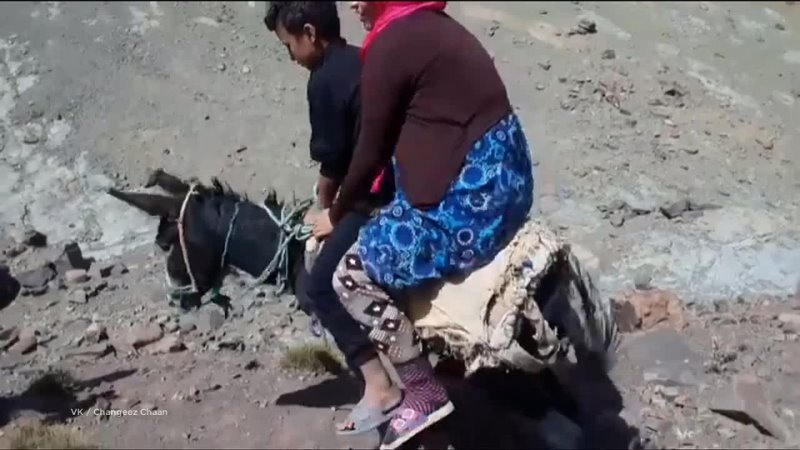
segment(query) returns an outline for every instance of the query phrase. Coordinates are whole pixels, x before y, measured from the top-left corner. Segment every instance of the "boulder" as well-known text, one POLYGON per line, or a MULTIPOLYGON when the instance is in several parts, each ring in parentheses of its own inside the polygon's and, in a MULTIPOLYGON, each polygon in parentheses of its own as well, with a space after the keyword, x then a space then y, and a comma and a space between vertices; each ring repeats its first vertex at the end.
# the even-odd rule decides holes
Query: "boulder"
POLYGON ((181 339, 178 336, 170 335, 163 338, 151 346, 150 350, 150 354, 154 355, 161 354, 165 354, 176 353, 185 350, 186 348, 181 339))
POLYGON ((64 277, 65 281, 69 284, 81 284, 87 282, 89 278, 86 270, 82 269, 70 269, 65 272, 64 277))
POLYGON ((147 325, 138 325, 131 328, 128 334, 128 343, 135 349, 137 349, 156 342, 160 340, 163 336, 163 331, 161 327, 156 324, 149 324, 147 325))
POLYGON ((647 291, 629 291, 624 293, 613 303, 615 316, 621 331, 628 332, 639 330, 645 330, 671 328, 678 330, 683 329, 686 323, 683 313, 683 306, 681 301, 673 292, 661 290, 651 290, 647 291))

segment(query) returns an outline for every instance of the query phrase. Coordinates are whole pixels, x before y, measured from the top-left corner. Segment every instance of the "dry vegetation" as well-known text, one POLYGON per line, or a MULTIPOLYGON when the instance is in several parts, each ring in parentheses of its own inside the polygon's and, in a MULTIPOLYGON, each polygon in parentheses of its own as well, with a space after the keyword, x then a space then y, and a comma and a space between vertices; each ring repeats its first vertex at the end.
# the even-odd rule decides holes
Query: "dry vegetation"
POLYGON ((287 349, 280 361, 281 368, 285 370, 300 372, 306 372, 316 374, 321 374, 327 372, 334 374, 342 373, 343 365, 339 356, 332 352, 330 348, 326 345, 317 343, 311 344, 303 344, 287 349))
POLYGON ((13 431, 10 440, 10 449, 96 449, 100 447, 91 444, 87 436, 81 431, 75 428, 62 425, 28 424, 13 431))

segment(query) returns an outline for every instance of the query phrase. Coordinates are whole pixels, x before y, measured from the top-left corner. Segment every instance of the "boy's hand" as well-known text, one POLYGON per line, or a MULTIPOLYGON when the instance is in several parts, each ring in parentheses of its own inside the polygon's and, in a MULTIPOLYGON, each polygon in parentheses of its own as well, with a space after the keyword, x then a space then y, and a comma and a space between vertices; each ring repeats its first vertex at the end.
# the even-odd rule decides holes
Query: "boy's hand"
POLYGON ((315 222, 317 217, 320 213, 313 208, 309 208, 311 209, 308 209, 304 216, 303 221, 304 225, 313 225, 315 222))
POLYGON ((331 234, 333 230, 333 226, 329 216, 328 209, 324 209, 320 214, 316 216, 314 223, 313 231, 313 235, 317 240, 321 240, 325 238, 331 234))

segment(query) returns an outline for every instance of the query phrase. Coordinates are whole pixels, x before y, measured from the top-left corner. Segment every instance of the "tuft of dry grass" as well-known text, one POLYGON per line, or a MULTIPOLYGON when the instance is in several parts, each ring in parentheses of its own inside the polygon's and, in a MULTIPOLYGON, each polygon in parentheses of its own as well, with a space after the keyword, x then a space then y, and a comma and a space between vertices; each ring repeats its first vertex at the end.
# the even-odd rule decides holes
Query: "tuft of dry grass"
POLYGON ((50 369, 34 379, 26 390, 26 394, 33 395, 51 397, 57 397, 64 398, 73 396, 77 388, 77 383, 74 377, 67 371, 60 369, 50 369))
POLYGON ((13 431, 10 437, 10 448, 15 450, 30 449, 64 449, 68 450, 77 449, 99 449, 99 447, 90 443, 87 437, 80 430, 63 425, 27 424, 13 431))
POLYGON ((303 344, 287 349, 282 356, 280 362, 280 367, 285 370, 318 374, 328 372, 334 374, 340 374, 343 370, 343 365, 339 357, 330 350, 330 348, 323 344, 313 343, 315 344, 303 344))

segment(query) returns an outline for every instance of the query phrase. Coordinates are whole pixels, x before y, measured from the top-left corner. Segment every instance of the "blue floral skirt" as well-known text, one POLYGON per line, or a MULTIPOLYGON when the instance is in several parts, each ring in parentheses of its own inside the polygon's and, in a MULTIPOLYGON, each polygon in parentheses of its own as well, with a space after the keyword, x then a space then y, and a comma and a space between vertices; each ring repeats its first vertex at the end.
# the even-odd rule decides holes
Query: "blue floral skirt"
MULTIPOLYGON (((497 123, 475 143, 466 158, 464 166, 437 207, 426 210, 421 210, 411 206, 398 181, 394 199, 360 230, 358 250, 366 273, 373 282, 389 290, 399 290, 417 286, 431 279, 438 279, 469 272, 489 263, 507 244, 526 221, 533 202, 534 181, 528 143, 517 116, 512 114, 497 123)), ((395 164, 395 177, 400 176, 395 164)))

